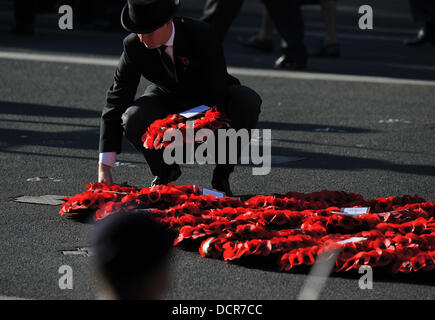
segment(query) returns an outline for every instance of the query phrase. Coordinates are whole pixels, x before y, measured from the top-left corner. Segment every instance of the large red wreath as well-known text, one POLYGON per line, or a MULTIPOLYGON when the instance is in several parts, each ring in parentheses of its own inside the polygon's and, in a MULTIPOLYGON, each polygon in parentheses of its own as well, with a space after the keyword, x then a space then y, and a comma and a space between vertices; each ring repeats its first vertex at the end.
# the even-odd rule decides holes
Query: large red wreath
POLYGON ((179 245, 188 242, 198 245, 200 256, 232 261, 249 256, 264 256, 275 257, 278 270, 287 271, 298 265, 312 265, 318 256, 325 257, 331 250, 340 249, 334 271, 348 271, 364 265, 387 268, 395 273, 406 273, 418 271, 430 271, 435 269, 435 201, 428 202, 417 196, 379 198, 367 201, 360 194, 329 191, 324 191, 307 194, 291 192, 282 195, 272 196, 257 195, 245 201, 228 197, 219 198, 209 195, 200 195, 200 189, 190 185, 175 186, 171 184, 140 189, 132 187, 110 186, 99 183, 87 185, 88 191, 65 199, 59 214, 79 215, 95 211, 95 220, 101 220, 108 216, 134 210, 139 214, 148 214, 179 233, 174 245, 179 245), (339 214, 340 209, 348 207, 370 207, 370 213, 353 217, 339 214), (342 241, 353 237, 363 237, 367 240, 352 243, 338 244, 342 241))
MULTIPOLYGON (((146 132, 142 137, 143 146, 147 149, 159 149, 167 147, 172 142, 163 140, 164 133, 168 130, 180 130, 183 136, 183 142, 186 142, 186 132, 187 126, 186 121, 187 119, 179 114, 171 114, 165 118, 156 120, 148 127, 146 132)), ((205 112, 205 114, 201 114, 192 120, 193 122, 193 128, 188 128, 191 129, 197 130, 204 129, 209 129, 213 131, 225 127, 229 121, 227 117, 222 113, 218 111, 216 107, 213 107, 205 112)))

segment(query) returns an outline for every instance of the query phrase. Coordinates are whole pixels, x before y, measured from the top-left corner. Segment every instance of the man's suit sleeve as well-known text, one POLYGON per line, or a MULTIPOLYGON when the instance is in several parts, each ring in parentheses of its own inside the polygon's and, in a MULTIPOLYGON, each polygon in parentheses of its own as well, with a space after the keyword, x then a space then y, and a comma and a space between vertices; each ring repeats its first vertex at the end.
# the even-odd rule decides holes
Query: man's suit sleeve
POLYGON ((102 112, 100 127, 100 135, 99 152, 113 152, 120 153, 122 148, 122 140, 123 132, 121 116, 129 106, 133 103, 139 82, 141 74, 138 67, 133 62, 128 54, 127 37, 124 41, 124 50, 122 54, 117 68, 114 75, 114 82, 107 93, 107 103, 102 112))

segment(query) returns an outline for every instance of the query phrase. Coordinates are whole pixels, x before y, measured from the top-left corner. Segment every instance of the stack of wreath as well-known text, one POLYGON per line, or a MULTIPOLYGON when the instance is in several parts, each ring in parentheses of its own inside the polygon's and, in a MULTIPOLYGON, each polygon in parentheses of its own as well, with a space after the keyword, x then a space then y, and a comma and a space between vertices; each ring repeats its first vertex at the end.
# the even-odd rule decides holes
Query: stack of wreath
POLYGON ((390 197, 366 200, 359 194, 324 190, 308 194, 292 192, 273 196, 258 195, 244 201, 231 197, 217 198, 211 195, 202 195, 199 187, 188 185, 175 186, 171 184, 139 189, 134 187, 111 186, 97 183, 88 186, 85 192, 66 199, 60 211, 61 215, 73 215, 94 214, 97 221, 112 215, 131 211, 152 216, 159 222, 176 231, 178 236, 173 245, 177 246, 186 243, 197 246, 201 256, 231 261, 258 256, 274 259, 278 270, 288 271, 297 266, 312 265, 319 256, 329 260, 333 257, 332 252, 339 250, 334 271, 348 271, 364 265, 386 269, 394 273, 406 273, 419 271, 431 271, 435 269, 435 201, 427 201, 417 196, 390 197), (342 213, 342 208, 369 207, 369 213, 357 216, 349 216, 342 213), (354 243, 353 238, 361 239, 354 243))
POLYGON ((186 142, 186 129, 192 129, 196 131, 202 129, 209 129, 213 131, 227 126, 229 122, 228 118, 222 113, 218 111, 216 107, 208 109, 205 113, 200 113, 196 116, 188 119, 180 114, 172 114, 163 119, 159 119, 153 122, 147 129, 145 133, 142 137, 143 146, 147 149, 161 149, 166 147, 172 142, 163 140, 166 130, 179 130, 183 136, 183 142, 186 142), (192 123, 192 127, 188 128, 188 121, 192 123))

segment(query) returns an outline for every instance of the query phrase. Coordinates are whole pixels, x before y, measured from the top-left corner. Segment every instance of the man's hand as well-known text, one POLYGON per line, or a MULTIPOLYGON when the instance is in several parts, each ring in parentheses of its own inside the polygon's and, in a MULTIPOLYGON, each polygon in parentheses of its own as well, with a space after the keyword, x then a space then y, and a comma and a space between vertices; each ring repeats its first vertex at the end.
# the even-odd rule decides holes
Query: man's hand
POLYGON ((100 163, 98 169, 98 182, 103 183, 108 185, 112 185, 113 184, 111 171, 111 167, 100 163))

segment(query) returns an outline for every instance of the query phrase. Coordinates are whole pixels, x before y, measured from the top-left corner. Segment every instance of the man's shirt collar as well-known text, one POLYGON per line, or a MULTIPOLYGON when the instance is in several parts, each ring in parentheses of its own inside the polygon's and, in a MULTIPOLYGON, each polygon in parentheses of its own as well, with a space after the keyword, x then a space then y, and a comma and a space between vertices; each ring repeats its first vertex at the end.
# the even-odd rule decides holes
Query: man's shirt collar
POLYGON ((166 43, 164 45, 168 47, 172 46, 174 45, 175 29, 174 23, 172 20, 172 33, 170 37, 166 43))

